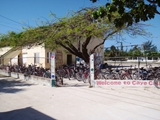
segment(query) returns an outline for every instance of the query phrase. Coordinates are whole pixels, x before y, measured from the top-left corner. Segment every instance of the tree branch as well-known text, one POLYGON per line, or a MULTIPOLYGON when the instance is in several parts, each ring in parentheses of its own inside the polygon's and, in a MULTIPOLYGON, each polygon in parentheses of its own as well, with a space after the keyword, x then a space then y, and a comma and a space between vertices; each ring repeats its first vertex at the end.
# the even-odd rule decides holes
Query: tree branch
POLYGON ((67 45, 70 47, 68 47, 60 42, 56 41, 57 45, 58 44, 67 50, 71 53, 81 58, 83 58, 82 53, 77 50, 73 45, 67 45))
POLYGON ((64 45, 60 42, 56 41, 56 44, 58 44, 69 51, 70 53, 75 54, 75 52, 71 49, 65 45, 64 45))
POLYGON ((82 47, 83 58, 86 63, 89 63, 89 58, 88 60, 89 56, 87 46, 89 43, 91 39, 91 36, 90 36, 86 38, 85 42, 83 42, 82 47))
POLYGON ((91 51, 91 53, 94 53, 96 49, 100 46, 104 44, 105 40, 107 39, 114 34, 120 30, 116 30, 112 32, 105 37, 102 42, 94 47, 91 51))

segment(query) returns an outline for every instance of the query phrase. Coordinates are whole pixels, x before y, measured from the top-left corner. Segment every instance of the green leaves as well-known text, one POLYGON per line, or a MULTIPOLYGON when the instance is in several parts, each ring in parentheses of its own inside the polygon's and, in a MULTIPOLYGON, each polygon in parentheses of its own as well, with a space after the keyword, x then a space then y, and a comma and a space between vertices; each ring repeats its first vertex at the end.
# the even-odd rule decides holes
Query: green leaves
POLYGON ((98 19, 99 15, 98 16, 97 11, 95 11, 92 13, 92 17, 95 19, 98 19))
POLYGON ((150 0, 146 0, 149 2, 145 2, 142 0, 112 0, 112 3, 105 3, 107 4, 103 7, 99 7, 101 8, 97 10, 93 14, 93 18, 96 19, 107 17, 109 20, 109 21, 113 20, 112 18, 111 20, 111 16, 113 16, 113 14, 117 13, 120 15, 116 17, 118 18, 114 18, 114 19, 114 23, 116 27, 120 28, 121 27, 125 24, 128 24, 126 25, 130 26, 134 23, 137 23, 141 21, 146 21, 155 17, 155 14, 160 14, 160 13, 157 8, 160 7, 160 0, 156 0, 152 1, 150 0), (102 8, 104 9, 100 9, 102 8))
POLYGON ((98 17, 102 17, 101 18, 105 16, 106 12, 105 13, 105 8, 104 7, 100 7, 98 10, 93 12, 92 15, 94 19, 97 19, 98 17))

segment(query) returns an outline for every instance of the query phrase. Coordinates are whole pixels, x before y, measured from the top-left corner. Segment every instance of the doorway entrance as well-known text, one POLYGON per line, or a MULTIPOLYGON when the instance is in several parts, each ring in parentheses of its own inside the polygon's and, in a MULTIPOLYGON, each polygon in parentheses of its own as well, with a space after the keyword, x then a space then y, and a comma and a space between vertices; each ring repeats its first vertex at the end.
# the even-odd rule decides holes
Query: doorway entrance
POLYGON ((67 65, 71 65, 72 63, 72 55, 67 55, 67 65))

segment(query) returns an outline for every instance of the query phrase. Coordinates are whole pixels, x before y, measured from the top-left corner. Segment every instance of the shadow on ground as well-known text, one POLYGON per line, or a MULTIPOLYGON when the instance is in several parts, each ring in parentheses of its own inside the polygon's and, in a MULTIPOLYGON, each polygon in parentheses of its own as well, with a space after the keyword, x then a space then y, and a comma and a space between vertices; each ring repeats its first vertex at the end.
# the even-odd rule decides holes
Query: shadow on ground
POLYGON ((63 80, 63 85, 60 87, 89 87, 89 83, 88 82, 86 83, 82 82, 84 81, 79 81, 75 79, 70 80, 66 79, 63 80))
POLYGON ((6 112, 0 112, 0 120, 56 120, 56 119, 42 113, 30 107, 26 107, 28 108, 19 109, 6 112))
POLYGON ((21 87, 28 86, 30 86, 34 84, 29 84, 24 82, 17 79, 16 81, 16 79, 4 76, 0 76, 0 93, 14 93, 25 90, 21 87))
POLYGON ((79 83, 75 84, 73 84, 63 83, 65 84, 60 87, 89 87, 89 84, 77 84, 79 83))

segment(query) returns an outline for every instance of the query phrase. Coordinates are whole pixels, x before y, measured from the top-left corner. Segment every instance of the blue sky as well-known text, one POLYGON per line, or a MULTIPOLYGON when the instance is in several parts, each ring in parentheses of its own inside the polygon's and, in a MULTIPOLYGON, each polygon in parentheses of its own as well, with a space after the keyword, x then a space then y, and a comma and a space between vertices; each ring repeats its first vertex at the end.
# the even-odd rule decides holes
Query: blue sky
MULTIPOLYGON (((84 7, 98 6, 103 5, 110 0, 99 0, 98 2, 94 3, 93 3, 89 0, 1 0, 0 7, 0 34, 4 34, 8 32, 9 31, 13 31, 18 32, 22 31, 22 26, 25 27, 32 26, 36 26, 40 24, 39 22, 40 20, 45 21, 50 19, 49 15, 51 11, 52 12, 55 13, 58 17, 62 17, 67 15, 67 13, 73 10, 76 11, 84 7)), ((147 28, 148 32, 152 33, 153 37, 148 39, 141 37, 134 38, 134 39, 129 37, 126 35, 124 36, 125 40, 125 42, 123 42, 123 45, 129 45, 142 44, 142 43, 147 41, 148 40, 152 40, 153 42, 158 48, 160 51, 160 14, 159 16, 157 15, 154 19, 147 22, 145 23, 147 24, 151 24, 151 26, 147 28)), ((110 47, 111 45, 120 46, 120 44, 115 41, 107 40, 104 46, 106 47, 110 47)))

